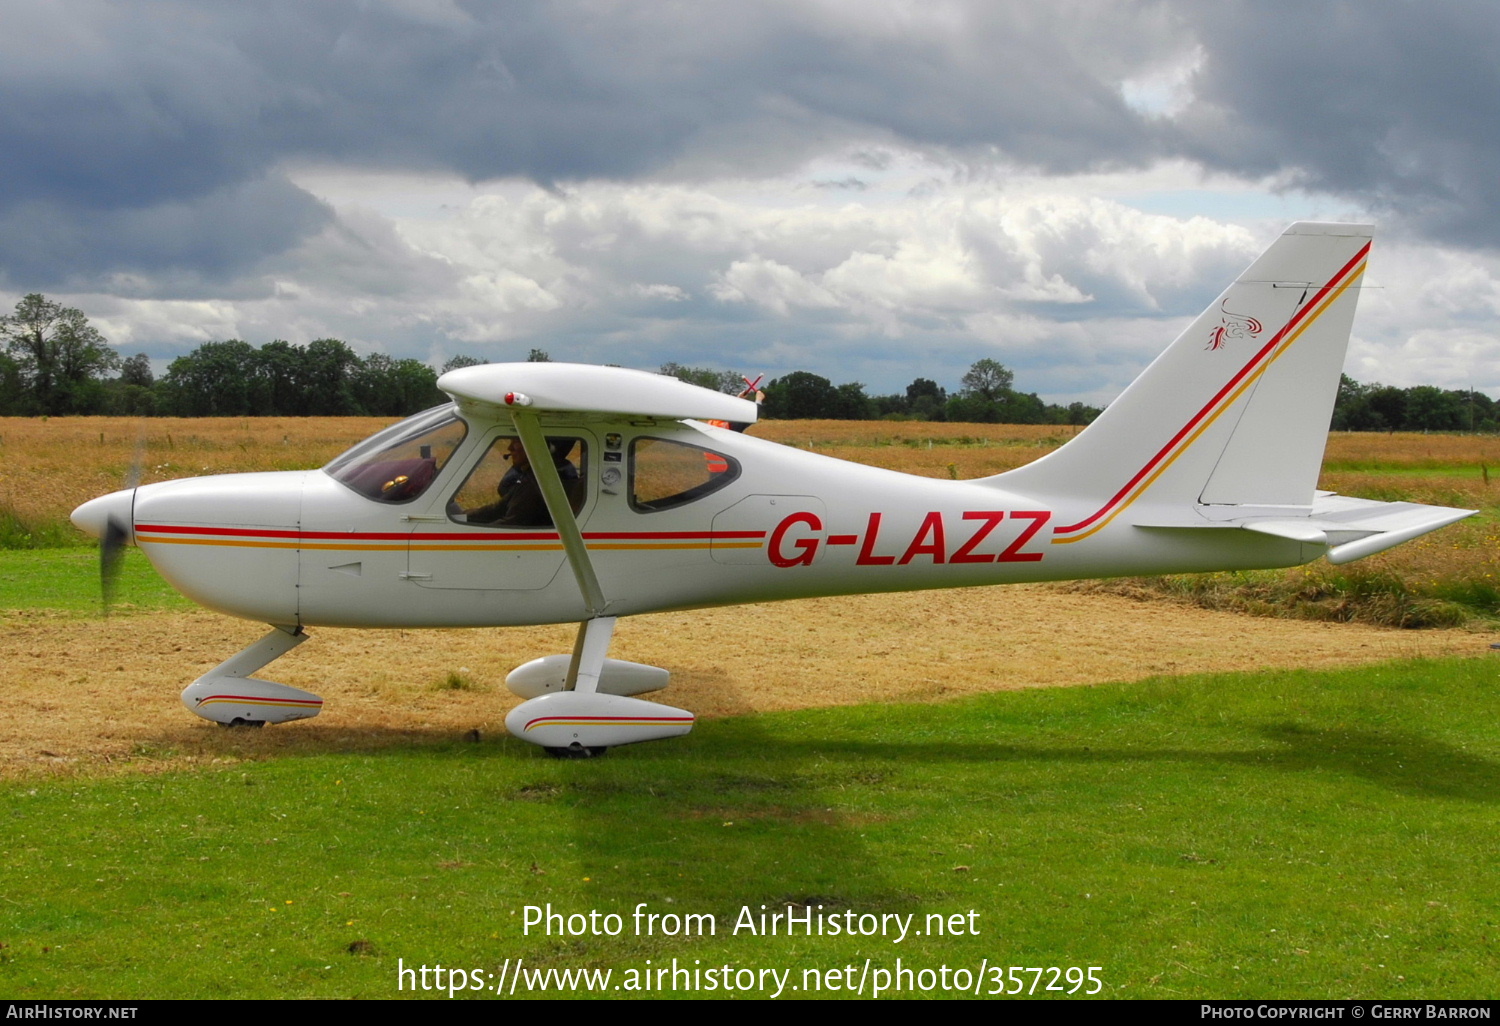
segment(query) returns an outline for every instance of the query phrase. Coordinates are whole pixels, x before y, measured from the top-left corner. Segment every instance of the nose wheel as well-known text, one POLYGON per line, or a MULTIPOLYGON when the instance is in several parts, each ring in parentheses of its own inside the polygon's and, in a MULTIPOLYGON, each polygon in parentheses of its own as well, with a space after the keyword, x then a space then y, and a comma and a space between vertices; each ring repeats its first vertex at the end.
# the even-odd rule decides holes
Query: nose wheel
POLYGON ((306 691, 249 675, 301 643, 308 636, 298 627, 277 626, 259 640, 193 682, 181 693, 184 706, 197 715, 227 727, 256 727, 316 716, 321 711, 322 698, 306 691))

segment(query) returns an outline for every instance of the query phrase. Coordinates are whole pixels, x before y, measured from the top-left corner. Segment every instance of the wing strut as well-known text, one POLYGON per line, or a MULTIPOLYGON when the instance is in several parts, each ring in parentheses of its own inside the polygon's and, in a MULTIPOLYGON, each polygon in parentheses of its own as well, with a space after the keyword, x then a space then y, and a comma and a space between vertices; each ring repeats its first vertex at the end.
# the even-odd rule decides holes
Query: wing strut
POLYGON ((510 412, 518 434, 583 596, 587 617, 591 619, 601 616, 609 604, 604 595, 592 565, 565 490, 535 413, 528 410, 511 408, 510 412))

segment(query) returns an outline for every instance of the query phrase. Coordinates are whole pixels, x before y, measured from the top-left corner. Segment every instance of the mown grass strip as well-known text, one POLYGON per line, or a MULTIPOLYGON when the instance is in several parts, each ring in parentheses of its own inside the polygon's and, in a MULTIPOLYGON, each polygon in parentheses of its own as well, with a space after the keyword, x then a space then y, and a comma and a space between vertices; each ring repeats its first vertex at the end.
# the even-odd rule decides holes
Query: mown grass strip
MULTIPOLYGON (((100 615, 102 602, 98 549, 72 549, 0 550, 0 610, 50 610, 79 615, 100 615)), ((140 551, 129 547, 124 552, 113 613, 123 615, 131 612, 197 608, 161 578, 140 551)))
POLYGON ((1403 662, 1332 673, 1291 672, 1152 679, 1132 684, 994 695, 942 705, 822 710, 705 722, 687 739, 619 750, 600 760, 558 763, 509 738, 360 756, 319 755, 238 762, 236 734, 221 732, 224 765, 195 773, 7 785, 0 793, 0 989, 9 997, 397 996, 397 961, 495 972, 517 956, 536 968, 608 968, 616 985, 647 965, 777 967, 803 985, 803 970, 882 966, 1102 966, 1109 997, 1483 997, 1500 981, 1490 950, 1500 923, 1500 890, 1490 852, 1500 800, 1500 694, 1491 660, 1403 662), (978 936, 879 938, 732 935, 740 910, 791 901, 842 913, 977 913, 978 936), (615 912, 628 924, 620 937, 523 935, 524 906, 549 904, 562 913, 615 912), (647 913, 712 913, 715 937, 635 936, 630 913, 644 901, 647 913))

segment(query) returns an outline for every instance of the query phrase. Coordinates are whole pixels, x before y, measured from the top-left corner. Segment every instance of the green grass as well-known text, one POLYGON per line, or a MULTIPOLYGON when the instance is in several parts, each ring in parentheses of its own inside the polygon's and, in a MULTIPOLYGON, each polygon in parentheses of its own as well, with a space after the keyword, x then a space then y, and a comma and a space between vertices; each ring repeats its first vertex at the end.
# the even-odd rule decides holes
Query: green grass
MULTIPOLYGON (((56 549, 0 550, 0 610, 45 609, 83 615, 97 615, 101 609, 99 555, 96 548, 60 550, 56 549)), ((118 614, 139 611, 198 608, 162 580, 139 550, 127 547, 124 551, 113 611, 118 614)))
POLYGON ((93 544, 89 538, 74 527, 66 517, 35 521, 21 518, 5 505, 0 505, 0 550, 30 550, 86 547, 93 544))
POLYGON ((1493 943, 1500 928, 1500 884, 1492 852, 1500 804, 1500 692, 1491 658, 1397 663, 1333 673, 1288 672, 1153 679, 1132 684, 1002 694, 942 705, 863 707, 702 722, 689 738, 617 750, 601 760, 559 763, 514 740, 237 762, 239 735, 221 731, 224 765, 197 772, 5 784, 0 796, 0 992, 7 997, 394 997, 398 962, 492 971, 521 956, 529 967, 635 969, 678 964, 801 970, 908 966, 1100 966, 1108 997, 1490 997, 1500 984, 1493 943), (867 913, 975 913, 979 936, 882 938, 729 936, 739 910, 790 901, 867 913), (523 907, 550 903, 556 911, 625 915, 621 937, 522 935, 523 907), (720 930, 714 938, 633 937, 627 917, 640 901, 652 912, 714 913, 720 930))

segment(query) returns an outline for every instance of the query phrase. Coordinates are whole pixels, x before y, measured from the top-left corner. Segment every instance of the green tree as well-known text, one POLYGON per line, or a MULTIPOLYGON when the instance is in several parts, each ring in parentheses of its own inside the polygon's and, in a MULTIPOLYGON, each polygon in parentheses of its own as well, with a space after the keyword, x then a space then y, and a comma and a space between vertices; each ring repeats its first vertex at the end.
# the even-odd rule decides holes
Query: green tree
POLYGON ((1466 427, 1466 411, 1463 404, 1461 392, 1446 392, 1434 386, 1416 386, 1406 390, 1404 427, 1408 430, 1421 431, 1459 431, 1466 427))
POLYGON ((1021 393, 1014 390, 1006 390, 994 403, 996 422, 1011 424, 1039 424, 1048 422, 1046 406, 1035 393, 1021 393))
POLYGON ((1101 414, 1101 409, 1076 401, 1069 404, 1066 408, 1061 423, 1078 426, 1089 424, 1101 414))
POLYGON ((443 364, 440 373, 446 373, 453 370, 474 366, 485 365, 488 361, 467 355, 461 354, 453 357, 443 364))
POLYGON ((22 403, 40 414, 95 413, 104 393, 99 383, 106 373, 120 366, 120 357, 79 309, 64 307, 35 293, 24 296, 10 316, 0 317, 0 338, 14 361, 23 391, 22 403))
POLYGON ((139 353, 122 361, 119 379, 123 384, 149 388, 154 384, 154 378, 149 359, 145 353, 139 353))
POLYGON ((1378 420, 1374 426, 1357 428, 1357 430, 1385 430, 1392 431, 1403 430, 1406 425, 1406 394, 1405 390, 1391 386, 1371 385, 1366 396, 1366 405, 1378 420))
POLYGON ((839 402, 838 392, 829 379, 804 371, 795 371, 771 382, 765 388, 767 398, 762 407, 762 416, 773 419, 814 419, 835 417, 839 402))
POLYGON ((304 387, 306 391, 309 416, 333 416, 356 415, 364 413, 355 394, 354 381, 362 362, 356 353, 342 340, 328 338, 315 340, 306 346, 304 387))
POLYGON ((4 351, 0 351, 0 415, 13 415, 31 412, 28 394, 20 367, 16 360, 4 351))
POLYGON ((1013 388, 1014 373, 993 359, 985 358, 975 362, 962 378, 963 390, 972 396, 991 402, 998 401, 1013 388))
POLYGON ((104 383, 105 396, 101 412, 117 416, 149 416, 156 412, 156 394, 153 388, 155 382, 149 359, 143 352, 122 361, 119 377, 104 383))
POLYGON ((162 380, 161 394, 165 412, 182 416, 246 416, 267 412, 257 401, 258 351, 240 339, 204 343, 188 355, 173 360, 162 380))
POLYGON ((730 370, 716 370, 711 368, 687 367, 669 361, 660 367, 659 373, 664 376, 674 377, 683 382, 733 395, 737 394, 744 389, 744 381, 738 372, 730 370))
POLYGON ((385 354, 376 353, 366 358, 355 376, 354 387, 358 402, 367 414, 398 416, 408 415, 442 403, 446 397, 436 387, 437 374, 421 361, 411 359, 395 360, 385 354))
POLYGON ((860 383, 847 383, 836 387, 834 403, 828 415, 835 419, 848 419, 855 420, 870 419, 872 412, 871 402, 864 391, 864 385, 860 383))
POLYGON ((944 408, 947 401, 947 391, 931 379, 918 378, 906 387, 907 411, 913 416, 922 420, 938 420, 945 416, 944 408))
POLYGON ((551 358, 548 352, 537 348, 532 348, 529 352, 526 362, 551 362, 551 358))
POLYGON ((254 359, 256 380, 255 401, 262 415, 303 416, 308 414, 310 406, 307 381, 306 350, 302 347, 280 339, 265 344, 258 350, 254 359))

